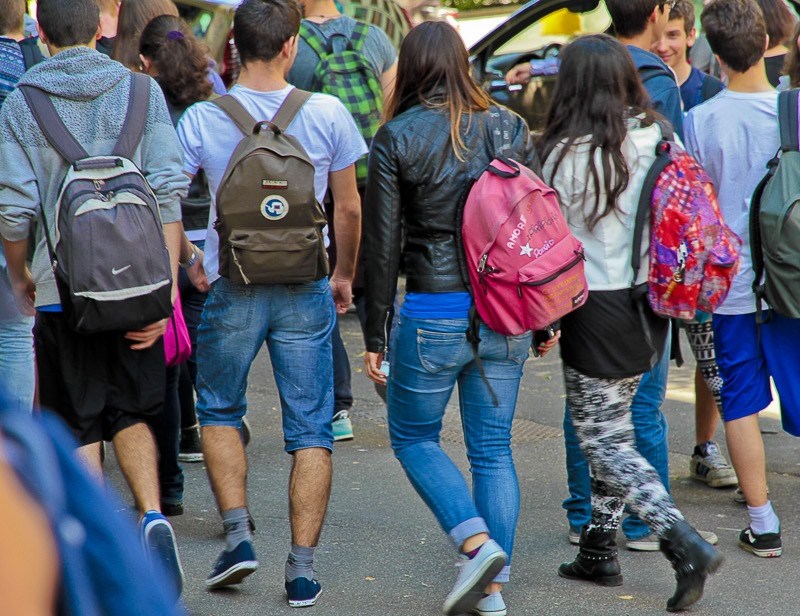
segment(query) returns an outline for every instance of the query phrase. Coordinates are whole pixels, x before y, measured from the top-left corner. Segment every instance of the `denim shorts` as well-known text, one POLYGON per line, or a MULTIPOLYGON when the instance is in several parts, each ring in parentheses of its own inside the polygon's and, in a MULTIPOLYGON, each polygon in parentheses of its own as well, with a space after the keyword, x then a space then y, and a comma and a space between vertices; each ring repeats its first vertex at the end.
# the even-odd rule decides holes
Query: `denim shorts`
POLYGON ((263 344, 267 344, 274 377, 277 385, 282 413, 285 448, 286 452, 317 447, 333 450, 332 422, 334 408, 331 334, 335 323, 335 309, 328 279, 298 285, 237 285, 221 277, 213 285, 204 308, 198 332, 197 356, 198 368, 197 388, 198 392, 197 414, 201 425, 239 427, 247 410, 246 391, 250 368, 263 344))

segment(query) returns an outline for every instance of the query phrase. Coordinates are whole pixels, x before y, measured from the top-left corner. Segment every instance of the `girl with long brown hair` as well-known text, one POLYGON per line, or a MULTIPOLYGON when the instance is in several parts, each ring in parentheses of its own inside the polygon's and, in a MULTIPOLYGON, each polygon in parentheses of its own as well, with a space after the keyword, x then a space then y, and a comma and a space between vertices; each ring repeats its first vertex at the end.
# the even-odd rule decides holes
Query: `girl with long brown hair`
MULTIPOLYGON (((410 481, 461 554, 459 576, 443 607, 446 614, 506 615, 506 610, 500 591, 507 579, 519 508, 519 489, 511 451, 511 429, 522 370, 531 345, 531 333, 505 337, 481 325, 476 352, 468 338, 471 299, 461 274, 462 248, 456 234, 459 211, 469 179, 483 170, 499 154, 538 169, 530 132, 521 117, 493 103, 470 76, 467 51, 457 32, 445 22, 427 22, 415 28, 405 39, 400 50, 396 87, 386 107, 386 122, 373 139, 366 190, 364 245, 366 269, 367 335, 366 372, 373 381, 385 385, 389 366, 387 401, 391 444, 410 481), (446 406, 456 384, 474 489, 472 493, 459 470, 438 443, 446 406), (388 336, 401 258, 406 263, 406 295, 389 345, 388 336)), ((554 341, 539 350, 548 352, 554 341)))

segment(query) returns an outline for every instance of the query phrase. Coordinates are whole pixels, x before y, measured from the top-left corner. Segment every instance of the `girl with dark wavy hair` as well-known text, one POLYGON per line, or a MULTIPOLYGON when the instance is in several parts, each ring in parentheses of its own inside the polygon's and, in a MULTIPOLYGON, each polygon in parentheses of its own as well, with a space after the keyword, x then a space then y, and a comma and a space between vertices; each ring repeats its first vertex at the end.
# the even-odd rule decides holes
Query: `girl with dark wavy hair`
POLYGON ((723 558, 683 518, 653 467, 636 450, 630 407, 643 375, 659 360, 658 350, 663 349, 669 325, 645 305, 642 314, 633 295, 635 286, 646 283, 648 268, 648 231, 642 247, 633 245, 633 229, 640 193, 662 137, 661 118, 653 112, 630 55, 622 44, 607 35, 581 36, 562 51, 560 71, 545 130, 539 144, 544 166, 544 178, 558 193, 564 213, 576 237, 583 243, 587 260, 586 275, 590 291, 587 304, 563 318, 561 348, 567 399, 572 424, 591 471, 592 518, 582 530, 578 558, 559 567, 559 576, 615 587, 623 583, 614 539, 625 504, 631 507, 659 538, 661 549, 676 569, 677 589, 666 605, 669 611, 681 610, 701 598, 707 575, 717 568, 723 558), (632 250, 641 250, 642 264, 639 278, 633 281, 632 250))

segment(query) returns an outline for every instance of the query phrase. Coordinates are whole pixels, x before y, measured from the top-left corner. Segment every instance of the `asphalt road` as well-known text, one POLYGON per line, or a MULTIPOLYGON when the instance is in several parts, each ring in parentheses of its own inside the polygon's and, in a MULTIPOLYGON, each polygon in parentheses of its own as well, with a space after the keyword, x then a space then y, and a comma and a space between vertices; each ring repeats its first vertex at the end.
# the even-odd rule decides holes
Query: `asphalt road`
MULTIPOLYGON (((315 564, 324 590, 318 605, 310 610, 318 616, 364 616, 376 614, 415 616, 440 614, 441 604, 455 579, 454 554, 448 540, 410 486, 388 446, 384 407, 360 369, 363 347, 354 315, 345 315, 341 328, 353 365, 355 441, 336 445, 334 486, 329 515, 315 564)), ((515 455, 523 497, 511 581, 504 594, 512 615, 661 615, 674 586, 673 572, 661 554, 620 551, 625 585, 610 589, 564 580, 556 576, 556 565, 572 557, 576 550, 567 543, 565 518, 560 504, 565 495, 564 450, 561 437, 563 398, 560 363, 557 356, 527 361, 515 426, 515 455)), ((174 518, 186 574, 184 600, 192 616, 256 616, 290 614, 283 597, 283 566, 289 543, 286 490, 290 458, 283 453, 277 395, 265 352, 260 355, 251 373, 248 392, 250 420, 254 434, 248 450, 250 507, 258 527, 254 541, 261 567, 237 589, 208 593, 203 584, 222 546, 221 525, 202 464, 186 464, 185 516, 174 518)), ((745 508, 732 502, 732 490, 713 490, 688 479, 688 462, 693 444, 693 407, 686 401, 693 368, 672 369, 669 398, 663 407, 670 424, 671 473, 676 501, 692 524, 718 533, 726 562, 708 584, 706 596, 691 612, 708 615, 797 614, 800 601, 797 491, 799 462, 795 440, 781 431, 778 421, 768 417, 762 419, 769 460, 771 495, 783 524, 785 556, 770 560, 757 559, 736 547, 737 532, 746 520, 745 508)), ((445 421, 444 446, 462 468, 467 468, 454 405, 445 421)), ((112 470, 115 483, 120 484, 119 474, 112 470)))

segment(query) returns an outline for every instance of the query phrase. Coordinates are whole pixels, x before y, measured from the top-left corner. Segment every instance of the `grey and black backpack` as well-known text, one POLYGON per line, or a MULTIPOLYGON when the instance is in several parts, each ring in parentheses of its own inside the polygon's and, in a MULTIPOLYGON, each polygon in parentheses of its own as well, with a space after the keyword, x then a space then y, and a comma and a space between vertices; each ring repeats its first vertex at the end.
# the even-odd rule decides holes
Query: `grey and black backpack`
POLYGON ((779 94, 778 105, 781 145, 780 151, 767 165, 768 171, 754 192, 751 203, 750 222, 750 239, 755 280, 753 285, 759 322, 763 321, 761 306, 763 299, 773 311, 790 318, 800 318, 800 122, 798 118, 798 104, 800 97, 800 90, 790 90, 779 94))
POLYGON ((43 206, 42 213, 44 234, 63 310, 70 326, 77 332, 86 334, 113 331, 135 331, 169 316, 172 310, 171 297, 172 275, 157 199, 142 173, 132 160, 144 133, 150 98, 150 77, 133 73, 127 114, 119 138, 111 154, 106 156, 90 156, 65 126, 47 93, 28 84, 20 88, 42 132, 51 146, 70 164, 55 204, 55 237, 51 237, 43 206))
POLYGON ((293 88, 272 121, 256 121, 235 97, 228 95, 210 101, 228 115, 244 135, 231 157, 216 194, 217 218, 214 225, 219 237, 219 274, 238 284, 297 284, 319 280, 328 274, 328 262, 323 236, 326 217, 316 197, 314 181, 315 168, 299 141, 284 131, 312 94, 293 88))

